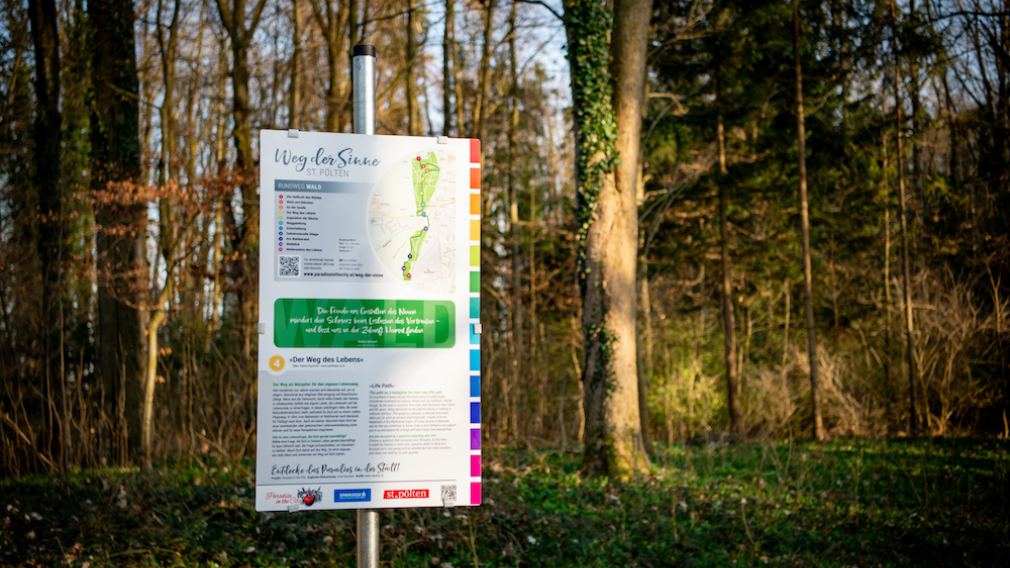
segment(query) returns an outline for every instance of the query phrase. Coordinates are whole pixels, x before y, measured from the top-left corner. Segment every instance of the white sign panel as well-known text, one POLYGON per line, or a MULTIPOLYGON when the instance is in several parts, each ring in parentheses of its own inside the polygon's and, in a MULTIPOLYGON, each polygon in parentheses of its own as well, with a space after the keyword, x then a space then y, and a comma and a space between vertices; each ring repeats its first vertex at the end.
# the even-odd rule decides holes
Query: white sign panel
POLYGON ((478 140, 276 131, 260 132, 260 275, 256 501, 257 511, 476 505, 481 502, 479 303, 480 152, 478 140))

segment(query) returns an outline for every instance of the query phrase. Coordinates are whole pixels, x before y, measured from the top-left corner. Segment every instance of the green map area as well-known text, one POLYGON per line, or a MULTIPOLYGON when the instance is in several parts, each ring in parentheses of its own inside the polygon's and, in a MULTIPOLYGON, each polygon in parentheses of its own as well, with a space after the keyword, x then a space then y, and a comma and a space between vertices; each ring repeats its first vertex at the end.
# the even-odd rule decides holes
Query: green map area
POLYGON ((412 182, 416 208, 416 215, 424 220, 424 226, 410 236, 409 252, 401 268, 404 281, 412 280, 412 267, 419 257, 421 247, 430 227, 427 208, 437 187, 440 171, 435 153, 430 151, 426 156, 419 155, 411 162, 412 182))

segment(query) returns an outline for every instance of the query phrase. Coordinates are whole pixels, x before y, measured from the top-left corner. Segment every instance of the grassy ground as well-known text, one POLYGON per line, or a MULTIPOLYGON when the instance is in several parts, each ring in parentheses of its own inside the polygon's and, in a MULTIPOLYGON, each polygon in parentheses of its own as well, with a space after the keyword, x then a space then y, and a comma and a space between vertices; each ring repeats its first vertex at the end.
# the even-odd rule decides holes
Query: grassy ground
MULTIPOLYGON (((495 452, 485 477, 485 505, 479 508, 401 510, 382 513, 383 560, 393 566, 670 566, 776 565, 859 566, 895 565, 1010 566, 1010 444, 1004 441, 927 440, 917 441, 835 441, 824 444, 805 443, 724 447, 676 447, 661 449, 653 476, 622 485, 577 476, 578 455, 553 452, 495 452)), ((0 565, 221 565, 319 565, 350 566, 354 565, 354 518, 352 512, 255 513, 252 501, 254 482, 249 463, 166 468, 146 474, 133 471, 87 471, 63 479, 41 478, 0 481, 0 565)))

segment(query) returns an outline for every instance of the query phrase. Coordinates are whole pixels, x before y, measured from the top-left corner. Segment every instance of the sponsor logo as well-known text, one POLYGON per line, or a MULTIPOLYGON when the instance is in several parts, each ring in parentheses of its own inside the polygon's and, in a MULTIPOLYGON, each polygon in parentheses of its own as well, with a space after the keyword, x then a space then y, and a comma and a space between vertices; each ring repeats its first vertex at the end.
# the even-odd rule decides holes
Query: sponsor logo
POLYGON ((292 505, 300 503, 300 500, 292 493, 281 493, 270 491, 268 491, 265 497, 266 501, 275 505, 292 505))
POLYGON ((365 488, 363 489, 338 489, 334 490, 334 502, 338 503, 343 502, 367 502, 371 500, 371 489, 365 488))
POLYGON ((303 488, 299 490, 297 495, 302 504, 308 507, 310 507, 322 498, 321 487, 313 489, 311 488, 303 488))
POLYGON ((393 489, 389 490, 385 490, 382 497, 387 500, 398 499, 421 499, 429 497, 429 489, 393 489))

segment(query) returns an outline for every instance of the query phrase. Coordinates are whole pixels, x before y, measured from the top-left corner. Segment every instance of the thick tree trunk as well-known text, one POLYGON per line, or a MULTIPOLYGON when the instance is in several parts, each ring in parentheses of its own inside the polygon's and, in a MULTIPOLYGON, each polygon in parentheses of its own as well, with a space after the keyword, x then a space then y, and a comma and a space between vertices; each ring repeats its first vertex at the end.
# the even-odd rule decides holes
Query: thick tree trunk
POLYGON ((577 172, 580 196, 579 232, 585 238, 580 273, 583 285, 583 328, 585 343, 583 374, 585 420, 583 469, 590 474, 624 477, 647 468, 649 462, 642 443, 637 381, 636 306, 637 220, 636 179, 639 149, 646 49, 651 0, 616 1, 616 22, 611 49, 606 48, 612 18, 601 5, 591 0, 586 2, 568 2, 565 7, 574 103, 576 110, 576 143, 579 154, 577 172), (608 147, 607 142, 616 119, 616 148, 608 147), (615 157, 620 156, 620 165, 612 172, 615 157), (612 57, 613 64, 608 73, 608 60, 612 57))
POLYGON ((812 432, 815 439, 821 441, 824 437, 823 420, 819 400, 819 386, 817 360, 816 332, 813 309, 813 295, 809 211, 807 184, 805 133, 801 55, 800 45, 801 35, 799 12, 799 0, 792 0, 794 30, 793 37, 797 128, 797 136, 802 250, 804 273, 804 303, 807 333, 807 347, 809 363, 809 375, 811 394, 812 432))
POLYGON ((91 123, 92 187, 96 200, 98 283, 98 365, 106 393, 116 403, 115 416, 111 417, 119 436, 120 462, 135 459, 140 447, 140 418, 143 364, 143 314, 146 273, 144 248, 146 217, 146 205, 116 183, 136 183, 140 172, 139 102, 132 3, 128 0, 92 0, 87 4, 91 29, 93 106, 91 123))
MULTIPOLYGON (((55 401, 64 399, 61 345, 60 337, 63 332, 62 309, 62 285, 63 275, 62 258, 64 234, 63 225, 64 192, 60 177, 62 135, 60 104, 60 59, 55 0, 29 0, 29 13, 35 60, 34 84, 37 104, 33 132, 33 177, 39 210, 36 249, 41 265, 41 331, 42 369, 46 398, 52 402, 48 407, 48 414, 54 414, 55 401)), ((50 437, 46 452, 54 456, 60 455, 59 464, 66 466, 65 451, 69 442, 67 431, 69 417, 49 416, 48 430, 50 437)))

